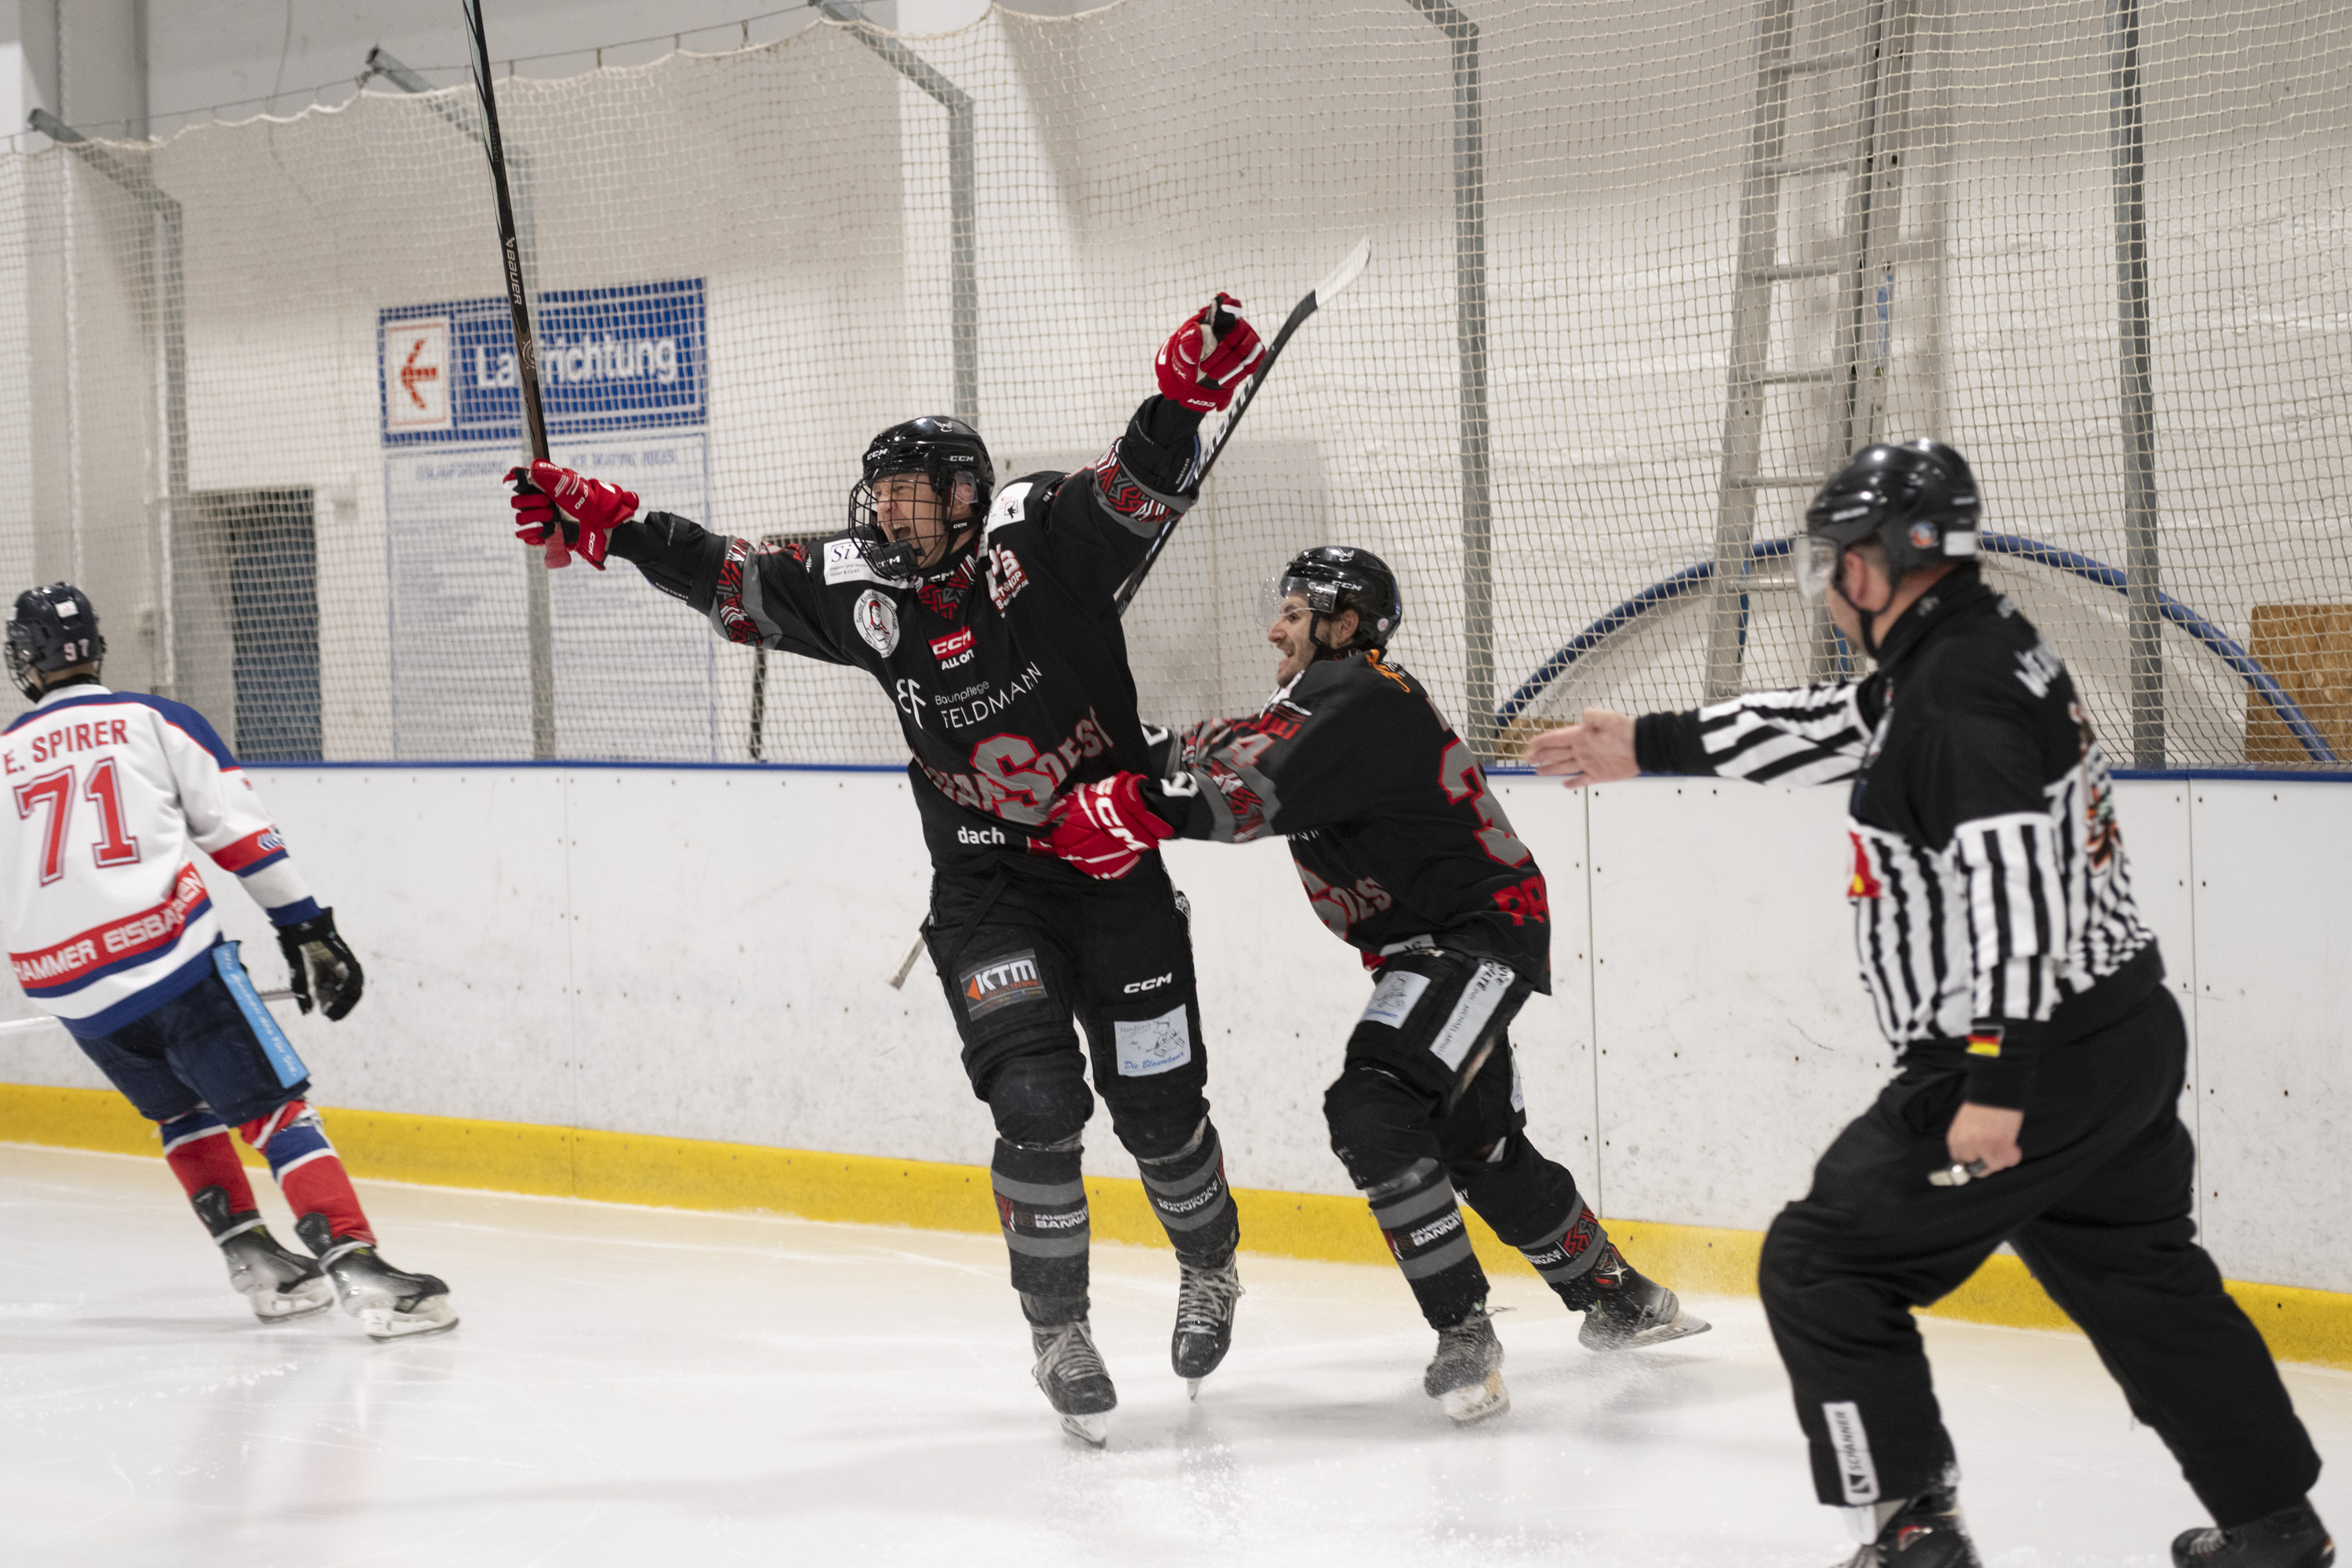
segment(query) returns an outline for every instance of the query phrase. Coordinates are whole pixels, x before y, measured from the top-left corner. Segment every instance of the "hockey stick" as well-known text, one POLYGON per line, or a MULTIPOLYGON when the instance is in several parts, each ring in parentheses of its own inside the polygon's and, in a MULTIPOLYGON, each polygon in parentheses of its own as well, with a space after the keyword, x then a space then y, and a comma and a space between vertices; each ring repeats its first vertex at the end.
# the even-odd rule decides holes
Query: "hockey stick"
MULTIPOLYGON (((51 1026, 62 1026, 62 1020, 53 1016, 44 1016, 0 1023, 0 1035, 17 1033, 28 1033, 42 1027, 51 1026)), ((257 994, 264 1003, 291 1000, 296 994, 291 989, 281 989, 260 990, 257 994)))
MULTIPOLYGON (((1203 442, 1199 465, 1191 485, 1196 492, 1203 486, 1219 458, 1291 337, 1318 310, 1350 285, 1367 266, 1371 249, 1368 236, 1358 242, 1334 269, 1296 305, 1250 378, 1242 384, 1222 423, 1203 442)), ((1185 515, 1180 512, 1164 525, 1116 596, 1116 609, 1123 616, 1185 515)))
MULTIPOLYGON (((1217 429, 1204 439, 1191 487, 1197 492, 1203 484, 1290 338, 1321 306, 1338 296, 1365 269, 1371 253, 1369 235, 1360 240, 1332 271, 1297 303, 1256 368, 1240 388, 1217 429)), ((1135 569, 1115 595, 1115 612, 1123 616, 1186 514, 1179 513, 1165 523, 1135 569)), ((889 984, 901 990, 926 944, 919 933, 889 984)))
MULTIPOLYGON (((480 0, 461 0, 469 29, 475 80, 485 115, 485 142, 494 187, 505 277, 515 340, 520 384, 535 461, 546 461, 550 456, 537 362, 504 152, 488 57, 480 0)), ((544 548, 543 562, 550 570, 568 566, 571 558, 559 521, 551 527, 544 548)))

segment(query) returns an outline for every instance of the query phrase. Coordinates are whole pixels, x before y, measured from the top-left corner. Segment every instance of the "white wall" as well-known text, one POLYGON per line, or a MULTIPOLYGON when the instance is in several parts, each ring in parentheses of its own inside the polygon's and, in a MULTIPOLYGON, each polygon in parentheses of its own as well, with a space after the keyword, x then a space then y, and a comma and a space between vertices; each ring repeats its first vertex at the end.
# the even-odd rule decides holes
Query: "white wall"
MULTIPOLYGON (((992 1134, 956 1064, 956 1040, 926 961, 901 994, 887 986, 920 917, 928 879, 905 780, 887 773, 769 769, 257 769, 260 788, 370 971, 368 999, 346 1023, 290 1022, 326 1104, 983 1163, 992 1134)), ((1843 891, 1848 868, 1840 791, 1782 792, 1702 781, 1643 781, 1577 796, 1524 775, 1496 782, 1552 883, 1557 990, 1530 1003, 1518 1026, 1535 1139, 1572 1168, 1608 1215, 1756 1229, 1804 1185, 1815 1152, 1869 1098, 1889 1065, 1853 967, 1843 891)), ((2352 1111, 2342 1018, 2352 1015, 2352 789, 2334 783, 2134 781, 2120 787, 2135 879, 2193 1027, 2189 1117, 2205 1150, 2200 1200, 2207 1239, 2232 1278, 2352 1290, 2343 1133, 2352 1111)), ((1349 1184, 1324 1142, 1318 1102, 1365 992, 1360 965, 1308 913, 1282 847, 1178 844, 1169 859, 1192 900, 1212 1089, 1236 1184, 1344 1194, 1349 1184)), ((0 1037, 0 1081, 101 1084, 61 1032, 0 1037)), ((221 902, 265 978, 278 965, 260 917, 234 892, 221 902)), ((1133 1173, 1098 1115, 1089 1167, 1133 1173)))

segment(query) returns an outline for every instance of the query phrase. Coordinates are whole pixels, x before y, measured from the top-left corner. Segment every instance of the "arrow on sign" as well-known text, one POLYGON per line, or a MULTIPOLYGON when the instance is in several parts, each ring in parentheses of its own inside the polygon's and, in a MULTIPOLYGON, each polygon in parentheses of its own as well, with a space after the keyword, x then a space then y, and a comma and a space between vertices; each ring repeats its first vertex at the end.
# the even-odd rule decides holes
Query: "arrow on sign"
POLYGON ((415 340, 406 360, 399 373, 399 380, 418 410, 425 410, 427 405, 417 390, 417 383, 437 379, 440 373, 436 365, 417 365, 416 362, 425 344, 425 340, 421 337, 415 340))

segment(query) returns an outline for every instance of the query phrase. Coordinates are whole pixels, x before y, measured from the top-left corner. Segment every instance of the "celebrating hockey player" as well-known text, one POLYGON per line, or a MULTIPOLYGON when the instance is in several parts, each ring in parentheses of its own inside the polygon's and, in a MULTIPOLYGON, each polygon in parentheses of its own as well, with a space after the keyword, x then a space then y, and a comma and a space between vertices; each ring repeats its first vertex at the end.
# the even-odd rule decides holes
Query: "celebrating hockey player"
POLYGON ((1092 882, 1043 850, 1049 802, 1068 784, 1148 765, 1115 595, 1165 522, 1189 507, 1200 423, 1227 404, 1265 353, 1235 300, 1223 295, 1179 327, 1157 357, 1159 386, 1091 470, 1031 474, 999 487, 987 448, 970 425, 938 415, 910 419, 875 437, 850 499, 848 533, 816 549, 756 547, 664 512, 635 520, 636 496, 541 462, 514 499, 523 541, 536 548, 556 524, 600 570, 608 550, 708 618, 730 640, 867 669, 892 696, 912 758, 908 768, 935 872, 926 940, 962 1042, 962 1065, 997 1126, 992 1179, 1015 1289, 1033 1334, 1036 1380, 1072 1436, 1100 1445, 1117 1397, 1088 1327, 1089 1218, 1081 1169, 1081 1133, 1093 1110, 1074 1013, 1090 1045, 1094 1082, 1176 1251, 1181 1275, 1171 1362, 1195 1386, 1226 1354, 1240 1287, 1233 1260, 1239 1229, 1204 1092, 1207 1066, 1183 902, 1160 868, 1115 886, 1092 882))
POLYGON ((20 595, 6 630, 9 673, 35 705, 0 734, 0 761, 14 797, 16 827, 0 833, 0 913, 16 980, 27 996, 59 1020, 108 1078, 159 1129, 164 1156, 224 1256, 232 1284, 265 1321, 299 1317, 340 1302, 378 1340, 433 1332, 457 1323, 441 1280, 396 1269, 383 1258, 351 1182, 308 1101, 309 1074, 263 1005, 233 942, 224 942, 194 849, 236 877, 275 925, 300 1007, 340 1021, 361 999, 363 974, 327 910, 318 906, 243 772, 202 714, 158 696, 112 691, 99 683, 105 646, 92 605, 79 590, 62 582, 20 595), (228 1134, 231 1128, 267 1160, 315 1261, 282 1247, 267 1230, 228 1134))
POLYGON ((1488 1285, 1458 1212, 1458 1194, 1526 1256, 1570 1309, 1587 1314, 1579 1338, 1596 1351, 1654 1344, 1706 1330, 1667 1289, 1632 1269, 1582 1201, 1570 1173, 1531 1144, 1507 1026, 1532 991, 1550 992, 1549 910, 1543 875, 1491 794, 1480 766, 1410 674, 1385 657, 1404 612, 1395 576, 1369 551, 1326 545, 1297 556, 1283 574, 1268 639, 1279 652, 1278 689, 1258 715, 1194 727, 1156 777, 1129 771, 1082 784, 1055 800, 1052 849, 1092 876, 1113 880, 1157 868, 1156 844, 1175 836, 1236 843, 1286 834, 1311 905, 1334 933, 1359 949, 1377 983, 1324 1103, 1334 1150, 1360 1190, 1439 1342, 1423 1386, 1454 1421, 1467 1425, 1507 1411, 1501 1349, 1485 1306, 1488 1285))
POLYGON ((2161 1435, 2219 1527, 2184 1532, 2171 1549, 2179 1568, 2325 1568, 2334 1552, 2306 1498, 2320 1463, 2263 1342, 2192 1237, 2193 1147, 2176 1112, 2185 1072, 2185 1031, 2155 942, 2136 910, 2108 767, 2062 659, 1977 567, 1980 499, 1968 464, 1949 447, 1925 441, 1865 448, 1815 497, 1796 551, 1800 585, 1877 665, 1869 677, 1634 719, 1599 710, 1531 744, 1539 770, 1583 785, 1654 773, 1850 785, 1851 884, 1862 974, 1902 1071, 1819 1161, 1811 1193, 1779 1215, 1765 1241, 1759 1286, 1810 1446, 1820 1500, 1846 1508, 1861 1547, 1854 1568, 1973 1568, 1979 1560, 1958 1512, 1956 1466, 1911 1311, 1954 1290, 2005 1240, 2092 1341, 2139 1419, 2161 1435))

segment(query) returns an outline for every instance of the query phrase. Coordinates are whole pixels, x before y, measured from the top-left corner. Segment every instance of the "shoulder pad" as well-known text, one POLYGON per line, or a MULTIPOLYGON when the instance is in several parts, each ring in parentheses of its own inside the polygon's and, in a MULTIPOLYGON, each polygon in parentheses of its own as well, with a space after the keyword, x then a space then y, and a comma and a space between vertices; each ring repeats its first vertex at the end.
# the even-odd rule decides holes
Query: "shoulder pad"
POLYGON ((1002 487, 992 499, 983 531, 983 537, 1027 519, 1031 512, 1050 503, 1059 482, 1065 476, 1048 470, 1024 476, 1002 487))

